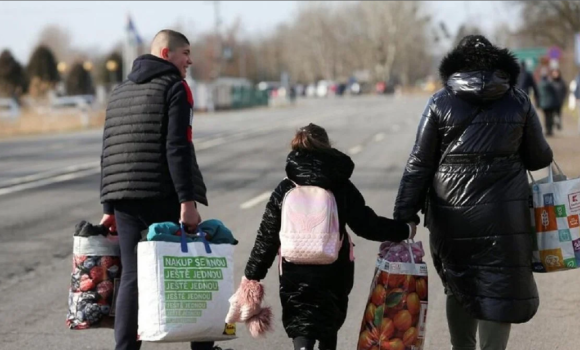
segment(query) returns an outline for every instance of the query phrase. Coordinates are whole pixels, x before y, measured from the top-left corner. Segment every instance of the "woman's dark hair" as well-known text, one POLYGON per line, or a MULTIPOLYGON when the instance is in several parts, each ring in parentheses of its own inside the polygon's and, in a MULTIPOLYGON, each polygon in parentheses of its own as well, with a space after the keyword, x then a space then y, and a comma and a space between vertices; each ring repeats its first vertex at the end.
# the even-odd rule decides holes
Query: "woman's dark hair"
POLYGON ((299 129, 291 142, 291 147, 293 151, 305 150, 306 151, 323 151, 331 149, 331 144, 327 133, 325 129, 312 123, 308 125, 299 129))

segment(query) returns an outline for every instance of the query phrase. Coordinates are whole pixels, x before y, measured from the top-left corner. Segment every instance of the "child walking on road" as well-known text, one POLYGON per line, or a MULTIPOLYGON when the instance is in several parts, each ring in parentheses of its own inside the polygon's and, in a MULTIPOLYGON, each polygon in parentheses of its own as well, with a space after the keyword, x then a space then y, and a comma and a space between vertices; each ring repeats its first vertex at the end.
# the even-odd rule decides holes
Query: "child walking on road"
MULTIPOLYGON (((355 166, 350 157, 331 147, 327 133, 322 127, 311 124, 298 131, 291 143, 292 149, 287 158, 286 171, 287 177, 275 189, 267 205, 239 290, 230 301, 233 305, 228 316, 240 322, 240 310, 234 310, 252 295, 259 294, 259 300, 263 292, 259 283, 266 275, 280 251, 281 256, 280 273, 280 295, 283 312, 282 319, 286 333, 293 340, 295 350, 312 350, 317 339, 321 350, 334 350, 337 346, 337 334, 346 319, 349 294, 353 286, 354 276, 354 266, 351 241, 346 229, 346 224, 358 235, 366 239, 379 242, 388 241, 398 242, 414 236, 416 231, 415 225, 378 216, 365 202, 364 198, 350 179, 355 166), (320 223, 330 222, 319 236, 320 223)), ((253 334, 264 332, 269 326, 271 312, 256 312, 247 324, 253 334)), ((256 310, 256 305, 245 305, 245 309, 256 310)))

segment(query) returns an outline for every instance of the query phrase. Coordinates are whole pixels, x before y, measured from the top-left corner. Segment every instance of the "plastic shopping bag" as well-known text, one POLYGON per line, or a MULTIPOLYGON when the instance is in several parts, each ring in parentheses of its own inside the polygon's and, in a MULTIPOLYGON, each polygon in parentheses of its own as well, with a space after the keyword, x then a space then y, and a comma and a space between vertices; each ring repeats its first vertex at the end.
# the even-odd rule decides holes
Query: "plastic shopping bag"
POLYGON ((182 227, 181 242, 146 241, 138 243, 138 282, 139 298, 138 336, 141 341, 168 342, 217 341, 236 339, 236 324, 226 324, 225 319, 229 309, 229 299, 234 293, 233 259, 234 247, 230 244, 209 244, 202 233, 202 242, 188 242, 182 227))
POLYGON ((580 179, 567 179, 562 173, 559 177, 550 166, 548 178, 537 181, 532 179, 532 187, 530 204, 532 215, 532 233, 534 245, 533 260, 533 268, 535 272, 551 272, 575 269, 580 266, 580 179))
POLYGON ((424 255, 421 242, 406 242, 398 243, 386 242, 381 245, 381 251, 378 257, 374 275, 372 280, 368 302, 363 317, 357 350, 422 350, 424 345, 428 299, 428 273, 426 264, 421 261, 424 255))
POLYGON ((92 225, 84 221, 76 226, 73 244, 73 268, 69 290, 69 305, 66 323, 69 328, 77 330, 92 328, 113 328, 114 324, 115 299, 120 280, 121 266, 118 241, 118 237, 109 235, 108 230, 100 225, 92 225))

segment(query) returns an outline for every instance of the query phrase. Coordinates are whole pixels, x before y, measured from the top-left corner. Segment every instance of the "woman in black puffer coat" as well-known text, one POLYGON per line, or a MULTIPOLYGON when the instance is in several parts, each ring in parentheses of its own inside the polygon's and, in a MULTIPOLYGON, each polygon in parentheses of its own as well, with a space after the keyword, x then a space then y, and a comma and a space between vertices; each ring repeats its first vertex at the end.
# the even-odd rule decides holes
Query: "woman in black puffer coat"
POLYGON ((527 95, 515 87, 519 72, 519 66, 515 58, 507 50, 497 48, 482 36, 468 36, 441 61, 440 74, 445 87, 433 95, 427 105, 419 126, 416 142, 406 167, 396 201, 394 217, 401 220, 412 220, 426 204, 426 224, 430 232, 431 251, 436 269, 442 279, 448 296, 447 305, 448 320, 454 349, 475 349, 475 334, 478 326, 483 349, 505 349, 509 337, 510 323, 527 323, 535 314, 540 303, 532 271, 532 241, 527 170, 536 170, 549 166, 552 161, 552 151, 543 136, 538 117, 527 95), (449 146, 447 156, 439 162, 449 146))
POLYGON ((280 249, 281 206, 286 193, 295 186, 293 182, 305 186, 318 186, 331 191, 335 197, 337 204, 341 235, 344 239, 337 261, 328 265, 297 265, 283 260, 280 281, 280 295, 283 312, 282 319, 284 327, 289 337, 293 338, 295 349, 313 350, 315 341, 319 340, 319 350, 335 350, 337 345, 337 334, 346 318, 349 294, 353 286, 354 274, 354 263, 350 258, 351 243, 346 230, 346 224, 358 235, 364 238, 378 242, 391 241, 399 242, 414 234, 415 230, 414 225, 408 225, 403 221, 396 221, 378 216, 370 207, 366 206, 364 198, 350 180, 355 165, 348 156, 331 147, 325 130, 318 126, 311 124, 298 132, 292 143, 292 151, 287 158, 286 172, 288 179, 283 180, 274 191, 267 205, 252 252, 245 270, 245 277, 249 280, 258 281, 264 279, 280 249))

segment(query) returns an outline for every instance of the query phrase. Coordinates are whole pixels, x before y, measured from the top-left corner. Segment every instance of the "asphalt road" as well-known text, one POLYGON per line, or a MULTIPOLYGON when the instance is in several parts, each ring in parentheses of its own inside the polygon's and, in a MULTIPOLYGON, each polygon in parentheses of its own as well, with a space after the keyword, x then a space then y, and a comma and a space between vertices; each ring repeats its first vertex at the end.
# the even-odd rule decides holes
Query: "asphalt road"
MULTIPOLYGON (((0 143, 0 350, 114 349, 113 330, 70 331, 65 324, 74 225, 81 220, 98 221, 102 213, 98 198, 98 165, 101 137, 101 131, 5 141, 0 143)), ((284 166, 290 140, 297 127, 313 122, 326 127, 336 147, 351 154, 356 164, 353 180, 365 197, 368 204, 381 214, 391 216, 394 200, 404 165, 413 142, 418 120, 426 102, 426 97, 362 97, 356 98, 300 101, 297 106, 278 109, 262 109, 197 116, 194 122, 194 136, 199 163, 207 183, 210 207, 199 209, 203 218, 216 218, 224 221, 240 241, 235 254, 235 283, 239 283, 264 209, 266 197, 284 176, 284 166)), ((580 342, 580 278, 576 271, 536 276, 541 292, 541 309, 529 324, 514 326, 508 350, 575 350, 580 342)), ((377 244, 354 237, 356 261, 355 287, 351 295, 348 320, 339 334, 339 350, 356 349, 359 328, 367 297, 377 244)), ((266 302, 274 307, 275 331, 263 339, 253 340, 243 325, 238 326, 238 339, 219 344, 225 349, 288 349, 293 348, 281 325, 276 268, 272 268, 266 280, 266 302)), ((442 287, 434 271, 430 266, 429 303, 426 350, 450 349, 442 287)), ((188 349, 188 344, 163 344, 145 343, 141 349, 188 349)), ((427 232, 422 227, 417 238, 427 243, 427 232)))

